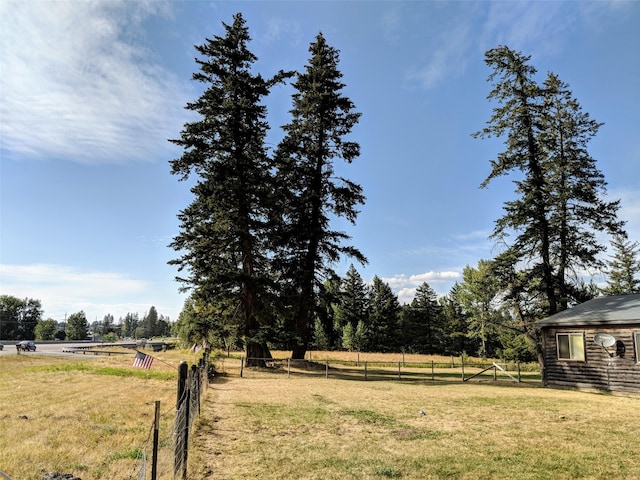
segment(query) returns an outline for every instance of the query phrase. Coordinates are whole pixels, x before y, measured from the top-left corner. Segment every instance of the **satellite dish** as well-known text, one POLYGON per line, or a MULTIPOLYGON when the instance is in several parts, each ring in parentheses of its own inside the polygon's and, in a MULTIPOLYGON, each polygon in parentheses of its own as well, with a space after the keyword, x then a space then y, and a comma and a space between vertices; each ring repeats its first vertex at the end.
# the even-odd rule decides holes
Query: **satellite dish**
POLYGON ((605 348, 615 345, 616 341, 615 337, 607 333, 597 333, 594 335, 593 342, 605 348))

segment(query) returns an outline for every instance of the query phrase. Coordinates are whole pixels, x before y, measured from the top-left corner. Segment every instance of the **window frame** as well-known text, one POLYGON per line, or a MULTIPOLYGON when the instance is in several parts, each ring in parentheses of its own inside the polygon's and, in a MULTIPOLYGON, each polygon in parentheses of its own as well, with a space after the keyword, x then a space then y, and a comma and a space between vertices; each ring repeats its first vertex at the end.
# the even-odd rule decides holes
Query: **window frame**
POLYGON ((556 332, 556 354, 557 360, 561 361, 576 362, 586 362, 586 351, 585 336, 584 332, 556 332), (573 351, 573 347, 575 344, 571 342, 571 337, 580 337, 581 343, 581 358, 574 358, 573 351), (569 353, 569 357, 565 357, 561 356, 560 346, 560 342, 559 337, 567 337, 569 353))
POLYGON ((635 354, 635 362, 639 364, 640 364, 640 331, 633 331, 634 350, 635 354))

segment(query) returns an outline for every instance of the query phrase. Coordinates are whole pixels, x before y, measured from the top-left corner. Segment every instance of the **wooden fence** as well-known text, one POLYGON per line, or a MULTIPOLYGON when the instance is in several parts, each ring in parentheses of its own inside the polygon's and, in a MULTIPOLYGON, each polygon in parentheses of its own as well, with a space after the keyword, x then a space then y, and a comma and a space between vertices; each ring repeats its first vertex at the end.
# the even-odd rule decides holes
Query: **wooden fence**
POLYGON ((464 357, 453 358, 446 362, 406 362, 315 360, 293 360, 286 358, 275 358, 261 359, 251 358, 249 362, 243 357, 233 358, 220 356, 215 359, 217 370, 229 374, 236 374, 242 377, 257 377, 265 374, 298 375, 359 380, 374 380, 433 381, 439 380, 448 381, 468 381, 472 379, 482 380, 491 379, 495 380, 502 379, 519 383, 523 381, 540 381, 539 371, 522 371, 520 363, 466 362, 464 357), (247 366, 260 363, 261 367, 247 366))

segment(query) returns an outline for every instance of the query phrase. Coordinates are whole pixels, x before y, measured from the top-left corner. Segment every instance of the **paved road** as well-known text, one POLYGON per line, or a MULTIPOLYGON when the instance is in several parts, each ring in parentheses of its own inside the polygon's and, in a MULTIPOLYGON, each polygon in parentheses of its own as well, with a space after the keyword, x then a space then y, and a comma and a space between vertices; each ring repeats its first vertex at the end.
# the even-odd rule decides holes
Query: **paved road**
MULTIPOLYGON (((75 357, 90 357, 88 358, 99 357, 96 355, 85 355, 65 352, 62 350, 70 349, 76 347, 101 346, 101 342, 86 342, 78 343, 66 342, 44 343, 36 342, 37 352, 20 352, 20 355, 43 355, 75 357)), ((4 348, 0 353, 0 357, 6 355, 16 355, 17 353, 14 342, 9 344, 3 340, 4 348)))

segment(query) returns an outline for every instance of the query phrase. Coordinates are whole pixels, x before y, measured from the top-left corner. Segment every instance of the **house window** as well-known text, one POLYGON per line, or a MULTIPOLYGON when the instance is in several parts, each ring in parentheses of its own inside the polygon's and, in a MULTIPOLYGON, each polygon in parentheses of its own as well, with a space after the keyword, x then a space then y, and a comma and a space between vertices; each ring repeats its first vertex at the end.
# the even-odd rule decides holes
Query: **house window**
POLYGON ((640 363, 640 332, 634 332, 635 355, 635 359, 637 363, 640 363))
POLYGON ((584 337, 583 333, 558 333, 556 337, 557 339, 557 350, 558 358, 568 360, 585 361, 585 356, 584 337))

